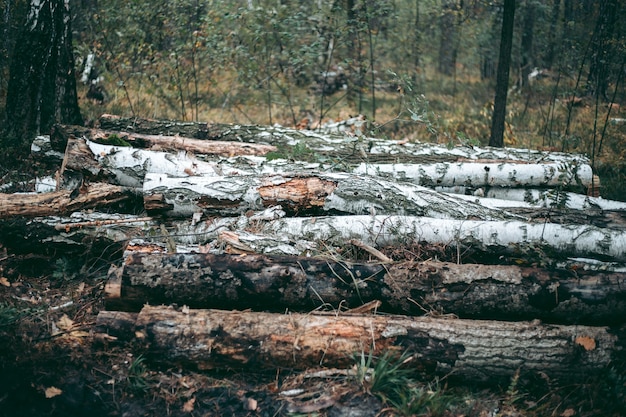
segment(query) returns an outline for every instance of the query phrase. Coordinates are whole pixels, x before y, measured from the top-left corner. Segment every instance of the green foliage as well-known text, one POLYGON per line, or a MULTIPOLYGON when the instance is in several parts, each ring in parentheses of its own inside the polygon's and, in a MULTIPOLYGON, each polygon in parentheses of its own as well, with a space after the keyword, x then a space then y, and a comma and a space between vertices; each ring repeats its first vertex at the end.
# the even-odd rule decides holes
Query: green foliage
POLYGON ((268 161, 279 159, 284 159, 304 161, 314 162, 319 160, 319 156, 304 143, 303 142, 299 142, 293 146, 278 146, 277 151, 273 151, 266 154, 266 157, 268 161))
POLYGON ((28 313, 24 310, 19 310, 15 307, 4 302, 0 304, 0 328, 3 327, 9 326, 15 323, 22 317, 28 313))
POLYGON ((145 364, 145 357, 142 355, 138 355, 131 363, 129 367, 126 379, 129 389, 134 392, 141 393, 148 391, 150 387, 150 380, 147 368, 145 364))
POLYGON ((76 271, 75 266, 71 260, 66 257, 61 257, 56 260, 54 264, 54 268, 51 276, 55 279, 72 280, 76 275, 76 271))
POLYGON ((515 373, 512 377, 509 385, 505 395, 504 404, 508 406, 511 406, 521 398, 518 388, 519 379, 520 375, 520 371, 518 368, 515 373))
POLYGON ((414 373, 407 365, 411 363, 412 357, 407 351, 400 355, 387 350, 380 358, 375 358, 371 353, 367 355, 362 352, 355 357, 355 381, 367 392, 377 396, 384 402, 392 406, 397 413, 404 416, 409 416, 427 414, 431 416, 437 416, 442 415, 454 406, 453 398, 445 393, 437 381, 424 385, 413 379, 414 373))
POLYGON ((116 146, 127 147, 131 147, 132 145, 128 142, 122 138, 115 134, 113 134, 103 138, 99 138, 96 142, 106 145, 116 146))

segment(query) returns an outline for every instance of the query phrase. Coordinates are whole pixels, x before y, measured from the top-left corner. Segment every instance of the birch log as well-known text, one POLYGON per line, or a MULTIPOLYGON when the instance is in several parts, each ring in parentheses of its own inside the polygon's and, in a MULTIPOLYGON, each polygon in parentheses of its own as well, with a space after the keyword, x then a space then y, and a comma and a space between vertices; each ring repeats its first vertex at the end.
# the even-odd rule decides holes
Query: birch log
POLYGON ((359 123, 340 123, 322 126, 316 131, 295 129, 278 126, 238 125, 197 122, 160 121, 104 115, 99 120, 102 129, 171 136, 177 135, 191 138, 261 143, 265 143, 282 147, 304 146, 318 154, 337 158, 352 164, 366 161, 374 163, 405 163, 428 164, 440 162, 454 162, 471 161, 484 162, 489 161, 497 163, 505 161, 536 164, 547 163, 555 163, 570 166, 589 165, 589 159, 583 155, 554 152, 546 152, 526 149, 461 146, 450 148, 444 145, 409 142, 405 140, 393 140, 365 137, 359 127, 359 123))
MULTIPOLYGON (((576 256, 590 258, 584 263, 602 261, 603 268, 619 268, 624 262, 625 230, 602 229, 594 226, 567 226, 550 223, 533 224, 514 221, 465 221, 406 216, 356 216, 297 218, 284 218, 285 212, 275 206, 265 210, 237 217, 199 218, 163 222, 161 227, 154 219, 135 216, 124 216, 130 227, 115 225, 117 216, 97 216, 93 213, 82 213, 81 220, 52 217, 33 220, 32 227, 36 229, 42 224, 59 234, 67 228, 73 234, 80 232, 82 238, 76 237, 74 244, 90 244, 90 233, 97 237, 110 229, 114 240, 127 241, 138 239, 171 247, 170 251, 186 250, 185 245, 202 245, 202 250, 219 253, 229 247, 249 253, 301 255, 306 254, 313 255, 326 253, 333 248, 343 250, 350 239, 356 239, 374 247, 413 245, 425 256, 455 256, 455 261, 517 262, 528 265, 535 263, 549 266, 576 256), (71 225, 77 222, 82 223, 82 230, 71 225), (106 225, 109 217, 113 220, 111 225, 106 225), (92 215, 95 221, 88 220, 92 215)), ((39 234, 24 230, 19 241, 22 245, 41 244, 51 235, 39 239, 39 234)), ((57 238, 61 241, 65 238, 61 235, 57 238)), ((9 227, 10 223, 0 226, 9 227)))
MULTIPOLYGON (((257 234, 282 236, 294 242, 299 240, 318 241, 341 246, 345 241, 353 238, 374 246, 398 245, 423 242, 455 247, 461 252, 471 249, 479 253, 491 254, 493 258, 506 254, 523 258, 527 256, 543 258, 578 256, 622 262, 626 262, 626 231, 600 228, 588 225, 563 225, 552 223, 530 223, 515 221, 488 221, 441 219, 407 216, 362 216, 353 216, 304 218, 281 218, 261 224, 257 223, 251 224, 257 234)), ((246 230, 240 221, 239 230, 246 230)))
POLYGON ((585 189, 591 185, 593 175, 590 165, 570 166, 558 163, 524 164, 502 161, 495 163, 488 161, 482 162, 444 162, 432 164, 408 164, 404 163, 390 164, 382 164, 362 163, 351 171, 356 174, 376 175, 408 181, 428 187, 462 185, 468 187, 485 187, 489 186, 510 187, 558 187, 564 189, 585 189))
MULTIPOLYGON (((92 176, 111 172, 118 184, 135 187, 140 187, 146 173, 160 173, 178 176, 201 175, 257 175, 290 172, 323 172, 331 169, 331 164, 296 162, 284 160, 268 160, 263 157, 244 157, 222 160, 206 161, 195 155, 182 151, 176 153, 160 152, 121 146, 102 145, 88 140, 75 144, 76 139, 69 138, 68 149, 73 150, 67 157, 67 168, 84 172, 87 165, 92 176), (90 167, 95 164, 101 166, 99 170, 90 167)), ((588 165, 570 167, 557 163, 548 164, 486 163, 469 162, 445 163, 432 164, 362 164, 354 168, 343 166, 345 171, 357 174, 380 175, 430 187, 462 185, 478 187, 496 185, 514 187, 520 186, 575 188, 585 187, 591 183, 592 171, 588 165)))
POLYGON ((544 189, 499 187, 475 188, 460 186, 453 187, 433 187, 437 191, 452 194, 461 198, 479 202, 489 207, 514 207, 516 201, 518 207, 557 208, 566 208, 580 210, 597 210, 626 211, 626 202, 609 200, 598 197, 593 197, 555 189, 544 189))
POLYGON ((313 367, 352 367, 357 354, 380 356, 386 352, 409 353, 413 359, 407 364, 420 372, 432 375, 452 375, 477 382, 503 378, 507 380, 520 368, 522 375, 545 375, 551 378, 572 378, 585 376, 601 370, 623 354, 623 329, 616 335, 605 327, 543 325, 538 322, 511 322, 404 317, 400 316, 352 316, 339 314, 323 315, 289 313, 281 314, 211 310, 195 310, 145 306, 138 315, 105 311, 98 313, 97 327, 113 336, 144 345, 150 358, 162 362, 191 364, 203 369, 222 368, 274 369, 278 368, 305 369, 313 367))
POLYGON ((339 262, 326 259, 290 256, 189 254, 152 254, 130 253, 121 266, 111 268, 105 291, 108 309, 138 310, 145 304, 170 304, 187 305, 194 308, 251 309, 275 311, 307 311, 317 308, 353 308, 375 300, 382 301, 381 311, 408 315, 443 314, 451 313, 460 317, 505 320, 536 319, 561 323, 614 325, 626 323, 626 274, 620 273, 561 270, 495 265, 466 264, 462 265, 438 262, 361 263, 339 262))
POLYGON ((98 129, 81 129, 70 126, 56 125, 56 135, 67 135, 66 141, 72 136, 99 143, 113 145, 121 143, 136 148, 163 151, 182 150, 194 153, 227 157, 242 155, 264 155, 278 150, 275 146, 271 145, 231 141, 214 140, 210 141, 176 135, 172 136, 144 134, 117 130, 113 131, 98 129))
POLYGON ((160 174, 146 174, 143 189, 145 210, 176 216, 190 216, 197 213, 223 216, 246 213, 250 210, 261 210, 278 204, 286 211, 300 215, 329 213, 344 214, 397 214, 461 219, 476 218, 487 220, 524 219, 497 209, 490 209, 476 203, 463 201, 410 183, 392 182, 379 178, 340 173, 297 175, 279 174, 261 177, 251 176, 200 176, 181 178, 160 174))

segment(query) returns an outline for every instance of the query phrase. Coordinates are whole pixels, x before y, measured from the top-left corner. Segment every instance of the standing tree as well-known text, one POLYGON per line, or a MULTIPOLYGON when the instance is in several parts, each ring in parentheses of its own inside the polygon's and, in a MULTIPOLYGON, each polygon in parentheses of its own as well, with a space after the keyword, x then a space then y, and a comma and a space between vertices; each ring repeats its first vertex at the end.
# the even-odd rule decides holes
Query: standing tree
POLYGON ((82 124, 83 122, 78 105, 74 72, 74 61, 72 47, 71 16, 69 2, 65 0, 31 0, 26 22, 16 43, 10 69, 10 77, 7 91, 4 132, 0 139, 0 143, 5 150, 12 149, 13 156, 22 157, 28 153, 29 144, 34 135, 48 131, 54 123, 82 124))
POLYGON ((441 36, 439 50, 438 71, 444 75, 453 76, 455 70, 457 58, 457 19, 458 7, 456 0, 452 1, 445 1, 442 6, 443 10, 439 20, 441 32, 441 36))
POLYGON ((615 45, 619 42, 615 38, 615 27, 618 22, 618 4, 617 0, 606 0, 601 2, 595 28, 591 40, 591 59, 588 76, 587 85, 587 89, 588 93, 599 96, 603 99, 608 100, 607 91, 609 84, 610 73, 614 63, 613 57, 619 55, 615 49, 615 45))
POLYGON ((522 29, 520 51, 520 72, 519 87, 525 87, 528 83, 528 78, 533 66, 534 62, 533 41, 535 29, 535 11, 536 5, 533 0, 526 0, 524 4, 522 23, 522 29))
POLYGON ((504 0, 504 6, 500 47, 498 64, 493 116, 492 121, 491 135, 489 143, 489 146, 502 147, 504 143, 504 128, 506 109, 507 93, 508 87, 512 45, 515 5, 515 0, 504 0))

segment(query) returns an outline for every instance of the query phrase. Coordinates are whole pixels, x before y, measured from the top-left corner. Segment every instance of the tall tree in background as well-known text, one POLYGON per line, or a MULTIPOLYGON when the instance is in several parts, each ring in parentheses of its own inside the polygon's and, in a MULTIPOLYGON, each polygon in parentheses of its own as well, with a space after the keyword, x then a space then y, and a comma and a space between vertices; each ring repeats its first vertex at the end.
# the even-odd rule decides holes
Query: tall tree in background
POLYGON ((587 85, 587 89, 589 94, 597 95, 604 99, 608 100, 607 93, 609 82, 610 71, 614 62, 613 57, 616 55, 614 51, 614 46, 616 42, 614 38, 614 33, 618 15, 618 7, 617 0, 605 0, 600 2, 600 7, 596 24, 591 41, 591 59, 588 76, 587 85))
POLYGON ((491 134, 489 144, 490 146, 501 147, 504 145, 504 129, 506 110, 506 106, 512 45, 513 31, 515 8, 515 0, 504 0, 504 6, 500 47, 497 74, 496 88, 492 121, 491 134))
POLYGON ((533 41, 535 27, 535 10, 536 6, 533 0, 526 0, 524 4, 522 23, 522 27, 520 51, 521 56, 520 63, 520 72, 519 87, 525 87, 528 83, 528 77, 534 64, 533 41))
POLYGON ((457 57, 457 20, 458 6, 455 0, 446 0, 442 6, 443 10, 439 20, 441 33, 439 52, 438 71, 443 74, 450 76, 454 74, 457 57))
POLYGON ((69 0, 31 0, 25 24, 15 46, 10 68, 10 76, 7 91, 4 132, 0 138, 2 146, 13 150, 18 156, 25 156, 28 152, 30 142, 34 135, 48 131, 54 123, 82 124, 83 122, 78 105, 77 98, 72 45, 71 18, 69 0))

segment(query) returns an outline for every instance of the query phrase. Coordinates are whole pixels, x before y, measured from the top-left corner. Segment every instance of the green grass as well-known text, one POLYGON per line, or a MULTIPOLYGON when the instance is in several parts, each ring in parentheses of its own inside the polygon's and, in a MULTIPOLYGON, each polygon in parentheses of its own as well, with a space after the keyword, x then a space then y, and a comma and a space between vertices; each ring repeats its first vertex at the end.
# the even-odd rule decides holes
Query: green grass
POLYGON ((355 356, 355 382, 361 386, 365 391, 380 398, 383 403, 392 408, 398 415, 405 416, 421 415, 436 416, 441 416, 447 411, 455 407, 455 397, 446 393, 437 380, 424 384, 415 379, 415 373, 411 368, 411 363, 414 358, 407 352, 400 354, 387 350, 381 357, 375 357, 371 354, 361 353, 355 356))

